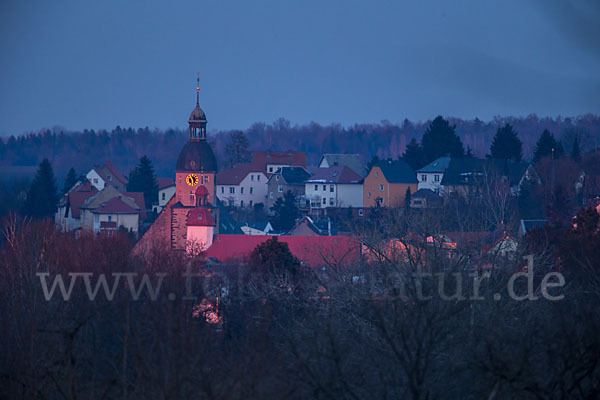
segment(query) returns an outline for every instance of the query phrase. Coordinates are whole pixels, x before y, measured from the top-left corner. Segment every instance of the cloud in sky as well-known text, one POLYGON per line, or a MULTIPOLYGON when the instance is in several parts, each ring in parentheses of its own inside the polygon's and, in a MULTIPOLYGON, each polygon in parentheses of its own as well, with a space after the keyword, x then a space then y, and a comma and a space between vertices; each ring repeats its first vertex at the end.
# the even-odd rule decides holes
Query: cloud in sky
POLYGON ((212 129, 244 128, 256 121, 272 121, 281 116, 297 123, 311 122, 351 124, 357 122, 416 120, 428 119, 438 114, 486 119, 496 115, 574 115, 598 111, 600 103, 600 57, 597 20, 599 8, 595 2, 495 1, 489 2, 432 0, 419 2, 323 1, 284 2, 278 1, 107 1, 97 2, 62 1, 42 2, 7 0, 0 5, 0 49, 2 56, 0 104, 0 133, 9 134, 58 125, 71 129, 110 128, 117 126, 183 127, 193 106, 196 71, 201 73, 201 101, 212 129))

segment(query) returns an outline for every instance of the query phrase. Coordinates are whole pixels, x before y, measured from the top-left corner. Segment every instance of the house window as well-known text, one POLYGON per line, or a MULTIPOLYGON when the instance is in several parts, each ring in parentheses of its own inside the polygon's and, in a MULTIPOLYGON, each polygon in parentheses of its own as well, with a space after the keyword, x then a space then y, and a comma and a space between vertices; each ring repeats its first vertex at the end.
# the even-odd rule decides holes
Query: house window
POLYGON ((327 200, 324 196, 322 199, 322 204, 325 205, 327 204, 327 200))
POLYGON ((334 198, 330 198, 330 203, 329 201, 330 206, 333 206, 334 204, 334 198))
POLYGON ((251 181, 254 181, 254 175, 251 175, 251 181))
POLYGON ((112 176, 111 175, 107 175, 108 180, 111 181, 112 181, 112 176))
POLYGON ((276 175, 276 180, 279 181, 279 175, 276 175))
POLYGON ((358 210, 358 214, 359 216, 363 216, 364 215, 364 211, 362 208, 358 210))
POLYGON ((369 192, 367 194, 369 199, 370 197, 371 199, 371 192, 369 192))
POLYGON ((376 177, 380 176, 379 175, 379 173, 377 170, 376 172, 376 177))
POLYGON ((229 201, 229 206, 232 207, 234 206, 234 201, 235 200, 231 199, 229 201))
POLYGON ((272 173, 273 171, 273 167, 269 167, 269 172, 272 173))
POLYGON ((253 194, 253 187, 250 187, 250 194, 253 194))
POLYGON ((334 192, 334 185, 330 185, 330 192, 334 192))
POLYGON ((273 192, 270 192, 269 198, 272 199, 273 199, 273 192))
POLYGON ((253 206, 253 202, 251 199, 249 202, 249 206, 252 207, 253 206))
POLYGON ((240 207, 244 207, 244 202, 245 201, 241 200, 240 205, 240 207))
POLYGON ((260 175, 257 175, 257 181, 260 181, 260 175))
POLYGON ((234 188, 233 186, 229 188, 229 192, 230 194, 234 194, 235 192, 235 186, 234 188))
POLYGON ((244 187, 241 187, 240 189, 240 193, 243 194, 244 194, 244 187))
POLYGON ((318 185, 315 185, 314 188, 315 191, 319 190, 318 189, 318 185))
POLYGON ((278 185, 278 192, 282 193, 283 191, 283 187, 282 185, 278 185))
POLYGON ((221 192, 223 195, 224 191, 224 186, 221 186, 221 192))
POLYGON ((326 191, 326 185, 323 185, 323 191, 326 191))
POLYGON ((209 183, 209 176, 205 176, 204 178, 204 182, 207 183, 209 183))
POLYGON ((190 191, 189 198, 191 202, 194 202, 195 198, 194 193, 193 191, 190 191))
POLYGON ((384 191, 384 186, 382 183, 380 186, 380 191, 384 191))
POLYGON ((421 176, 421 180, 422 182, 426 182, 427 180, 427 175, 423 174, 421 176))
POLYGON ((162 200, 166 200, 166 194, 164 191, 162 194, 162 200))
POLYGON ((98 183, 98 179, 96 178, 94 178, 93 181, 93 183, 97 184, 98 183))
POLYGON ((108 217, 108 222, 112 222, 112 217, 110 214, 108 217))
POLYGON ((435 176, 434 174, 434 180, 435 182, 439 182, 440 181, 440 177, 437 173, 435 176))

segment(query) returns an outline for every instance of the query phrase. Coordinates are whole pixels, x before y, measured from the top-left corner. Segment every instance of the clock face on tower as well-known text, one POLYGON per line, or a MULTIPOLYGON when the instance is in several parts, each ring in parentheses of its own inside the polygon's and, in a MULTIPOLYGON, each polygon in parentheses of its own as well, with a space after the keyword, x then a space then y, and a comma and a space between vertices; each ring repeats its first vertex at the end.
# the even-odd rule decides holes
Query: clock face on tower
POLYGON ((186 178, 186 183, 190 186, 194 186, 198 184, 198 176, 195 174, 188 174, 186 178))

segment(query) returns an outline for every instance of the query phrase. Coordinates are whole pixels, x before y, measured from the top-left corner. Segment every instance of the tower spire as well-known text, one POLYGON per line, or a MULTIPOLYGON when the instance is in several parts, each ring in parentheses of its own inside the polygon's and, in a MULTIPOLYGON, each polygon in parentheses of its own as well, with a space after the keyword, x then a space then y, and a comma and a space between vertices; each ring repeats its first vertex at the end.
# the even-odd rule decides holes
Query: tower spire
POLYGON ((197 93, 197 101, 196 106, 199 106, 199 71, 197 74, 197 85, 196 89, 197 93))

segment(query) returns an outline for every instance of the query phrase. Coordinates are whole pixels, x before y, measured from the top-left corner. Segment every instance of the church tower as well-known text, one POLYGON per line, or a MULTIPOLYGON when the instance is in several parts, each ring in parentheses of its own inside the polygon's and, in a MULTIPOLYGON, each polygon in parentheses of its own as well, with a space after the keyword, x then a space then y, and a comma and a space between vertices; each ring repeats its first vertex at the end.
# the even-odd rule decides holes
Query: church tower
POLYGON ((206 140, 206 128, 207 122, 205 112, 199 107, 199 80, 198 78, 196 105, 191 114, 188 121, 188 140, 181 151, 177 160, 176 167, 176 190, 175 195, 177 199, 183 206, 190 207, 196 206, 196 189, 201 185, 205 186, 208 191, 207 201, 215 205, 215 178, 217 170, 217 163, 213 152, 206 140))

